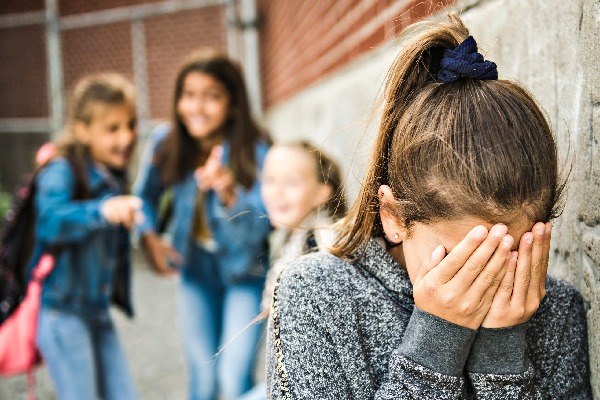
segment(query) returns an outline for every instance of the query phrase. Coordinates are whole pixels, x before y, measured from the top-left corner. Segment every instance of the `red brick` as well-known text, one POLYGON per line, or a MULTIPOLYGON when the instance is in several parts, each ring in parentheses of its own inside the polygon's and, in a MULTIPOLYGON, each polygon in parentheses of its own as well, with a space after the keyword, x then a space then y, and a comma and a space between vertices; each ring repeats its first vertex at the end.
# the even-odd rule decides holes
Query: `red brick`
POLYGON ((40 11, 44 10, 45 6, 45 0, 0 0, 0 15, 4 14, 17 13, 36 11, 40 11))
POLYGON ((259 6, 262 14, 266 16, 264 25, 261 29, 261 63, 263 76, 264 100, 267 107, 281 101, 336 70, 362 54, 378 46, 386 40, 399 34, 405 26, 414 21, 439 10, 442 7, 455 2, 455 0, 417 0, 390 21, 381 21, 381 26, 357 43, 344 42, 396 3, 390 0, 374 0, 359 19, 347 19, 351 12, 364 8, 365 0, 340 0, 328 2, 305 0, 312 5, 309 10, 303 2, 299 8, 298 3, 272 0, 259 0, 259 6), (332 59, 325 61, 328 54, 339 49, 342 44, 347 47, 332 59))
POLYGON ((147 20, 146 26, 147 64, 149 87, 149 95, 151 100, 150 109, 152 118, 169 118, 171 114, 172 102, 172 96, 177 69, 182 61, 190 52, 203 47, 212 47, 226 51, 226 41, 224 21, 224 9, 220 7, 209 7, 201 9, 157 17, 147 20))
POLYGON ((62 45, 65 88, 70 89, 83 77, 92 73, 107 72, 115 72, 120 73, 133 80, 133 66, 131 36, 131 25, 127 23, 119 23, 65 31, 62 36, 62 45))
POLYGON ((47 83, 45 40, 45 30, 43 26, 27 26, 0 30, 0 52, 2 59, 2 66, 0 70, 0 118, 22 118, 45 117, 49 115, 47 83))
POLYGON ((121 7, 160 2, 165 0, 59 0, 58 5, 60 15, 62 16, 99 11, 121 7))

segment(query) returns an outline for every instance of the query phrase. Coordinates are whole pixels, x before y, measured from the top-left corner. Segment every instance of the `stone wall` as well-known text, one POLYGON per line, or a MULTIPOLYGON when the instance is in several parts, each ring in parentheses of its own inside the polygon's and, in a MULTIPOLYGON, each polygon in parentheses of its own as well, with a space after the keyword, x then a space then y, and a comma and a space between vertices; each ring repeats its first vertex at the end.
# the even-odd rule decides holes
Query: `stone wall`
POLYGON ((564 213, 556 222, 553 236, 550 272, 563 277, 576 285, 583 294, 588 312, 588 325, 592 378, 595 398, 600 398, 600 154, 598 146, 600 139, 600 78, 598 66, 600 59, 600 1, 594 0, 530 0, 526 2, 515 0, 471 1, 463 18, 484 49, 489 49, 489 58, 497 62, 503 77, 519 80, 536 96, 547 113, 558 139, 560 153, 566 168, 572 168, 568 188, 564 213))
MULTIPOLYGON (((570 176, 564 213, 554 224, 550 272, 569 280, 582 291, 588 312, 588 326, 593 389, 595 398, 600 399, 600 152, 598 145, 600 140, 600 51, 600 0, 479 0, 462 0, 457 7, 487 58, 497 62, 501 78, 518 80, 534 94, 546 111, 556 134, 563 163, 570 176)), ((397 43, 388 42, 331 76, 317 83, 267 111, 267 120, 275 139, 307 138, 322 146, 336 157, 348 173, 347 191, 352 199, 356 194, 377 124, 377 113, 372 111, 381 88, 385 72, 398 49, 397 43)))

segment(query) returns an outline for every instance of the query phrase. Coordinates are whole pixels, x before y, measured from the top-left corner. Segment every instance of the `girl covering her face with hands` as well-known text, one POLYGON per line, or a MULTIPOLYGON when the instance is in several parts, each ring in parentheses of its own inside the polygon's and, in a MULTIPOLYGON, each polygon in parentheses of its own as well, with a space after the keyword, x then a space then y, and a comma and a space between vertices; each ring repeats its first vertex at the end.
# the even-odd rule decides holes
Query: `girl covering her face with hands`
POLYGON ((99 74, 82 79, 74 90, 69 124, 43 164, 47 163, 37 177, 35 203, 37 213, 34 261, 44 252, 51 252, 55 257, 55 267, 44 283, 38 327, 37 343, 52 379, 57 395, 61 400, 96 399, 133 399, 137 397, 130 373, 109 314, 109 304, 112 298, 130 317, 132 313, 129 294, 131 277, 130 264, 129 228, 140 219, 141 199, 128 195, 126 173, 137 139, 136 121, 133 85, 118 74, 99 74))
POLYGON ((532 96, 514 82, 497 79, 496 64, 484 60, 457 14, 452 14, 446 24, 426 25, 428 29, 409 40, 388 73, 383 117, 371 159, 358 199, 341 225, 339 238, 329 254, 307 255, 286 268, 280 277, 271 314, 268 342, 268 390, 270 399, 535 399, 591 399, 585 312, 580 294, 569 284, 546 276, 550 246, 551 220, 558 215, 563 182, 559 177, 556 146, 549 126, 532 96))
POLYGON ((144 201, 144 221, 139 228, 151 264, 159 273, 172 274, 178 271, 180 276, 179 308, 185 354, 189 370, 189 399, 234 399, 252 387, 252 373, 254 357, 261 331, 259 324, 243 329, 260 311, 260 300, 268 258, 267 239, 270 229, 260 197, 260 173, 270 141, 252 120, 243 77, 240 68, 223 54, 210 50, 203 50, 189 56, 180 69, 176 79, 172 122, 158 127, 151 135, 150 142, 142 162, 135 191, 144 201), (157 234, 157 214, 161 197, 168 189, 172 194, 172 217, 167 230, 171 239, 170 244, 157 234))

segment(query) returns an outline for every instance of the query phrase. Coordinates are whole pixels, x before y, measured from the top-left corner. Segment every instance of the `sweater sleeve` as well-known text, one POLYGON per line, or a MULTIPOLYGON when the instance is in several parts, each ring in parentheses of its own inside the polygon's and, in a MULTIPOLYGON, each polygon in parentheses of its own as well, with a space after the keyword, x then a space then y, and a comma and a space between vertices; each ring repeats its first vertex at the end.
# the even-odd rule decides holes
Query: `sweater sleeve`
POLYGON ((496 399, 500 398, 523 399, 564 399, 585 400, 592 399, 590 383, 587 333, 585 311, 580 294, 572 287, 563 282, 554 281, 549 281, 550 286, 544 302, 528 324, 510 328, 498 329, 481 329, 475 342, 467 364, 467 369, 471 383, 478 399, 496 399), (526 345, 526 333, 530 338, 529 342, 531 361, 527 356, 526 345))
POLYGON ((391 354, 388 365, 387 378, 379 388, 368 384, 356 384, 356 381, 368 382, 368 366, 361 366, 362 360, 348 357, 342 344, 337 344, 333 337, 341 333, 335 331, 338 325, 327 306, 327 302, 319 301, 318 287, 309 284, 302 275, 293 269, 283 271, 275 296, 277 300, 271 310, 268 338, 267 373, 268 399, 365 399, 372 398, 380 400, 433 398, 442 400, 460 399, 464 391, 465 379, 462 373, 470 345, 475 335, 474 331, 452 324, 420 311, 412 318, 401 346, 391 354), (428 346, 430 357, 428 365, 420 364, 424 357, 415 357, 414 347, 428 346), (362 376, 354 376, 352 371, 362 371, 362 376))
POLYGON ((476 331, 451 323, 421 310, 415 307, 414 311, 406 328, 401 345, 392 354, 389 362, 387 379, 375 395, 375 399, 379 400, 432 398, 439 399, 461 399, 465 385, 463 371, 469 351, 475 337, 476 331))
POLYGON ((312 398, 327 399, 352 399, 340 359, 335 345, 329 334, 323 310, 312 299, 309 290, 294 290, 306 285, 301 276, 292 276, 293 287, 287 287, 286 282, 281 283, 284 273, 279 279, 275 287, 274 301, 269 320, 267 342, 267 398, 275 400, 308 399, 312 398))

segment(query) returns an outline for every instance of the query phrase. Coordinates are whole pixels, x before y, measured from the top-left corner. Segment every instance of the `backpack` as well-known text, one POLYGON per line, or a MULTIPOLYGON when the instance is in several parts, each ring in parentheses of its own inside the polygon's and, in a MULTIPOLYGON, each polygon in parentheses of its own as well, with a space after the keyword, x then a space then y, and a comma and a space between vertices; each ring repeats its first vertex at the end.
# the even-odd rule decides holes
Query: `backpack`
POLYGON ((26 295, 18 307, 0 327, 0 376, 9 376, 26 372, 29 377, 30 394, 34 392, 33 369, 43 361, 36 344, 38 320, 41 298, 42 284, 48 274, 53 270, 54 260, 52 256, 44 253, 32 273, 32 277, 27 287, 26 295))
MULTIPOLYGON (((24 298, 27 290, 28 268, 33 252, 35 241, 35 232, 34 232, 36 216, 35 204, 36 180, 44 165, 29 173, 24 175, 13 193, 12 205, 5 215, 0 236, 0 327, 17 308, 24 298)), ((68 156, 67 159, 73 168, 75 177, 75 199, 85 199, 88 195, 87 187, 82 168, 68 156)), ((60 249, 49 249, 54 255, 60 249)))
POLYGON ((31 282, 26 283, 27 267, 32 254, 34 241, 35 207, 34 202, 35 184, 38 171, 23 177, 13 196, 12 206, 6 214, 0 238, 0 375, 7 376, 22 373, 28 373, 28 399, 35 399, 34 368, 43 361, 36 345, 37 326, 43 280, 52 270, 55 260, 49 255, 43 255, 32 274, 31 282))
POLYGON ((26 291, 27 266, 32 254, 34 241, 35 207, 34 202, 35 184, 37 175, 37 171, 23 177, 13 195, 12 206, 6 213, 0 237, 0 325, 12 314, 24 298, 26 291))

